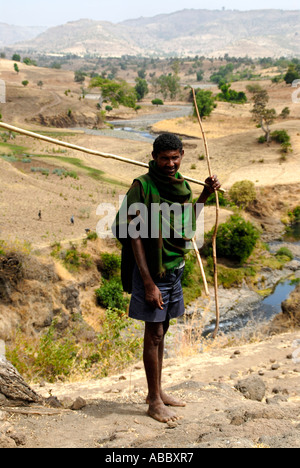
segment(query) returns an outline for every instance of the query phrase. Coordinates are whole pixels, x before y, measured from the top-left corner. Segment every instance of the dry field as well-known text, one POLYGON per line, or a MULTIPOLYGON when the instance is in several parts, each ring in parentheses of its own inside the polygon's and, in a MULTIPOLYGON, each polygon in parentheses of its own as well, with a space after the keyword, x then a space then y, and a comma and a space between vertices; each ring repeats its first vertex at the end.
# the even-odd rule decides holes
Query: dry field
MULTIPOLYGON (((0 154, 15 155, 30 155, 30 163, 18 162, 11 164, 0 157, 0 200, 1 206, 0 237, 26 240, 39 247, 56 241, 79 239, 85 236, 85 229, 95 230, 99 217, 95 214, 99 203, 108 202, 118 205, 118 194, 125 194, 131 182, 143 169, 123 163, 83 154, 17 135, 14 140, 0 142, 0 154), (61 177, 52 173, 57 167, 77 172, 78 179, 61 177), (39 172, 32 172, 31 168, 42 168, 50 170, 48 177, 39 172), (75 224, 71 226, 70 219, 74 214, 75 224), (42 210, 42 220, 38 219, 38 211, 42 210)), ((300 176, 300 105, 291 103, 292 88, 282 84, 273 86, 270 81, 264 81, 270 96, 270 106, 275 108, 279 114, 286 105, 291 109, 289 120, 277 119, 273 129, 286 129, 291 136, 293 153, 288 154, 285 162, 280 161, 279 145, 272 143, 269 147, 258 144, 257 139, 262 133, 251 119, 251 103, 243 106, 220 103, 210 118, 206 119, 204 123, 209 142, 213 171, 217 173, 225 188, 229 188, 237 180, 250 179, 258 186, 270 186, 284 184, 298 184, 300 176)), ((74 82, 74 73, 69 71, 38 68, 19 64, 20 74, 13 71, 13 61, 0 60, 0 78, 7 82, 7 104, 1 105, 0 111, 4 122, 18 125, 34 131, 52 132, 53 136, 80 145, 146 162, 150 160, 152 148, 151 142, 120 139, 107 136, 92 136, 79 131, 42 127, 30 121, 40 114, 47 116, 66 115, 69 109, 84 122, 94 121, 97 111, 94 101, 80 99, 81 86, 74 82), (25 89, 21 82, 28 79, 29 84, 25 89), (43 81, 42 90, 37 85, 38 81, 43 81), (64 94, 69 89, 71 93, 64 94)), ((164 120, 154 125, 153 132, 172 131, 184 137, 185 154, 181 173, 204 181, 207 176, 207 164, 200 158, 204 151, 197 122, 190 118, 181 118, 173 120, 164 120)), ((117 111, 121 118, 136 118, 136 112, 122 109, 117 111)), ((158 113, 157 108, 150 107, 147 102, 139 114, 158 113)), ((207 228, 211 226, 213 215, 208 209, 206 215, 207 228)), ((235 90, 245 90, 247 82, 233 84, 235 90)), ((196 195, 200 192, 200 186, 192 185, 196 195)), ((222 220, 229 214, 225 210, 222 220)))

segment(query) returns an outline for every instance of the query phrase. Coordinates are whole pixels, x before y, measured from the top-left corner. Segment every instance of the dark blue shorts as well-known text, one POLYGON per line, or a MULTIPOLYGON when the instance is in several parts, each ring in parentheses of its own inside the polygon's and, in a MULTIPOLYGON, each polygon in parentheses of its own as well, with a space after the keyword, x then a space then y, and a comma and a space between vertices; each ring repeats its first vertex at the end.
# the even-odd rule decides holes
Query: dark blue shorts
POLYGON ((180 317, 184 314, 185 310, 181 280, 184 271, 184 267, 167 273, 162 279, 155 281, 155 283, 161 292, 164 303, 163 306, 163 310, 158 308, 154 309, 145 301, 145 288, 139 271, 137 265, 135 265, 133 276, 133 284, 132 295, 129 310, 129 317, 146 322, 164 322, 171 319, 180 317))

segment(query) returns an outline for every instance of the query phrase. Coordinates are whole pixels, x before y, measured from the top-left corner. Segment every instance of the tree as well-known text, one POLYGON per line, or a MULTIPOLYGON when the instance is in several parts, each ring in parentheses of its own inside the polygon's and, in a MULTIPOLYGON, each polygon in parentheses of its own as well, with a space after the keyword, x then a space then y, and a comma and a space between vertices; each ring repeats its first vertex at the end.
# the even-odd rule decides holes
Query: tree
POLYGON ((204 70, 200 69, 201 70, 198 70, 196 74, 197 80, 199 82, 203 81, 204 75, 204 70))
MULTIPOLYGON (((203 90, 201 89, 197 91, 196 96, 196 100, 200 116, 201 117, 209 116, 213 110, 213 109, 217 107, 214 97, 212 92, 208 90, 203 90)), ((195 107, 194 110, 194 116, 197 116, 196 109, 195 107)))
POLYGON ((234 69, 234 65, 231 63, 229 63, 225 66, 221 66, 219 69, 219 71, 211 75, 210 80, 212 82, 219 84, 225 81, 225 82, 232 81, 232 73, 234 69))
POLYGON ((239 103, 243 104, 247 102, 247 97, 245 93, 243 92, 238 92, 234 90, 230 89, 232 85, 228 83, 224 83, 219 85, 219 89, 222 91, 217 96, 217 100, 228 102, 239 103))
POLYGON ((277 115, 275 109, 268 109, 267 105, 269 101, 269 96, 266 90, 265 90, 258 86, 254 91, 251 87, 247 87, 248 91, 249 91, 253 94, 252 101, 254 102, 254 106, 251 112, 253 113, 254 119, 258 122, 265 134, 265 138, 266 142, 270 143, 270 137, 271 131, 270 126, 274 121, 277 115))
POLYGON ((176 99, 177 96, 180 90, 180 78, 176 75, 168 75, 167 79, 168 87, 170 94, 170 96, 171 100, 176 99))
POLYGON ((75 70, 74 77, 74 81, 77 83, 83 83, 85 80, 86 74, 80 70, 76 71, 75 70))
POLYGON ((43 80, 42 82, 41 80, 37 82, 37 85, 41 90, 43 86, 44 85, 43 80))
POLYGON ((119 107, 120 104, 126 107, 135 109, 137 98, 136 92, 134 88, 130 86, 127 82, 123 81, 115 81, 107 79, 100 77, 96 77, 91 80, 90 87, 92 88, 96 87, 101 89, 103 101, 111 103, 112 107, 119 107))
POLYGON ((294 80, 299 79, 300 79, 300 65, 291 64, 289 67, 287 72, 285 76, 284 77, 285 82, 288 84, 292 84, 294 80))
POLYGON ((146 78, 147 72, 146 74, 146 69, 144 68, 139 70, 138 71, 138 76, 139 78, 144 80, 146 78))
POLYGON ((18 75, 19 71, 20 71, 18 66, 16 62, 14 65, 14 69, 18 75))
POLYGON ((21 61, 21 57, 20 55, 15 53, 12 57, 12 60, 16 62, 20 62, 21 61))
POLYGON ((37 66, 37 65, 36 61, 35 61, 28 57, 26 57, 23 59, 23 63, 29 66, 37 66))
POLYGON ((148 82, 144 79, 140 78, 136 78, 136 84, 135 89, 138 101, 141 101, 149 91, 147 83, 148 82))
POLYGON ((29 81, 28 80, 24 80, 23 82, 22 80, 22 85, 25 87, 27 87, 29 83, 29 81))
POLYGON ((168 74, 170 75, 161 75, 159 78, 160 91, 162 94, 164 99, 167 99, 169 93, 172 100, 176 98, 178 93, 180 89, 180 78, 176 75, 168 74))

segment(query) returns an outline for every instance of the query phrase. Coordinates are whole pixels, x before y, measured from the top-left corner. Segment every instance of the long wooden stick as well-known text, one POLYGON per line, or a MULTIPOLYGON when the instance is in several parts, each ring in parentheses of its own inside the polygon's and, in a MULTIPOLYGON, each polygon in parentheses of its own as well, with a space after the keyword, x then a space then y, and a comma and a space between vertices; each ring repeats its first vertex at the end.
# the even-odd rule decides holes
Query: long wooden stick
MULTIPOLYGON (((218 277, 217 256, 216 241, 218 229, 219 221, 219 201, 218 192, 219 191, 215 190, 216 204, 216 219, 212 241, 213 251, 214 273, 214 285, 215 293, 216 315, 216 322, 214 331, 212 336, 215 338, 217 334, 219 329, 220 317, 219 308, 218 285, 218 277)), ((207 140, 204 130, 197 103, 196 96, 194 88, 192 88, 194 103, 196 112, 202 135, 204 144, 209 174, 211 178, 213 176, 211 167, 210 158, 207 140)))
MULTIPOLYGON (((0 122, 0 127, 10 131, 41 140, 67 148, 68 148, 89 154, 109 159, 113 159, 130 164, 143 167, 149 167, 148 163, 145 163, 120 156, 112 154, 97 151, 66 142, 55 139, 19 128, 2 122, 0 122)), ((208 185, 204 182, 200 181, 196 179, 191 178, 187 176, 182 176, 188 181, 199 185, 206 186, 208 185)), ((223 192, 226 191, 223 189, 219 189, 223 192)))
POLYGON ((195 251, 198 263, 203 281, 205 292, 206 296, 210 296, 208 285, 204 269, 202 261, 197 244, 195 238, 193 238, 192 243, 193 241, 193 246, 195 251))
MULTIPOLYGON (((148 164, 119 156, 113 154, 105 153, 79 146, 66 142, 55 139, 19 128, 2 122, 0 122, 0 127, 1 127, 12 132, 14 132, 37 139, 68 148, 72 149, 89 154, 120 161, 131 164, 148 168, 150 166, 148 164)), ((196 243, 195 239, 193 239, 193 244, 197 258, 200 269, 201 274, 203 281, 206 295, 209 296, 209 292, 206 278, 203 266, 199 252, 196 243)), ((200 181, 195 179, 183 176, 187 181, 204 186, 206 186, 205 182, 200 181)))

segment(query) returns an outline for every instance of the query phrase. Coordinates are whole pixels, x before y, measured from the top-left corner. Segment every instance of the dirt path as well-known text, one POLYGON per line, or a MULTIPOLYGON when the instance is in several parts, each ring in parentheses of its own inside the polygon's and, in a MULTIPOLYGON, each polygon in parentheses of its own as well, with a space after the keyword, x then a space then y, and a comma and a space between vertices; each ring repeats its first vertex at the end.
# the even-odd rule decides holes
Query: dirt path
POLYGON ((41 414, 30 414, 35 410, 25 408, 17 413, 3 412, 9 420, 4 424, 11 425, 10 433, 21 439, 24 448, 169 448, 255 448, 259 447, 282 448, 300 447, 300 398, 300 363, 292 356, 300 336, 300 331, 273 337, 263 342, 244 345, 237 348, 213 349, 198 355, 178 360, 166 360, 164 371, 164 388, 186 400, 188 406, 177 410, 180 420, 169 425, 159 423, 145 415, 147 407, 145 403, 146 387, 142 364, 136 366, 120 375, 88 382, 48 384, 34 388, 44 396, 54 395, 65 404, 70 404, 80 396, 87 404, 80 410, 41 408, 34 411, 41 414), (262 402, 246 398, 234 387, 237 382, 249 378, 257 380, 266 386, 262 402))
POLYGON ((58 94, 54 92, 51 91, 51 95, 53 96, 54 100, 40 108, 38 112, 35 113, 32 117, 36 116, 37 115, 42 114, 48 110, 59 105, 62 101, 58 94))

